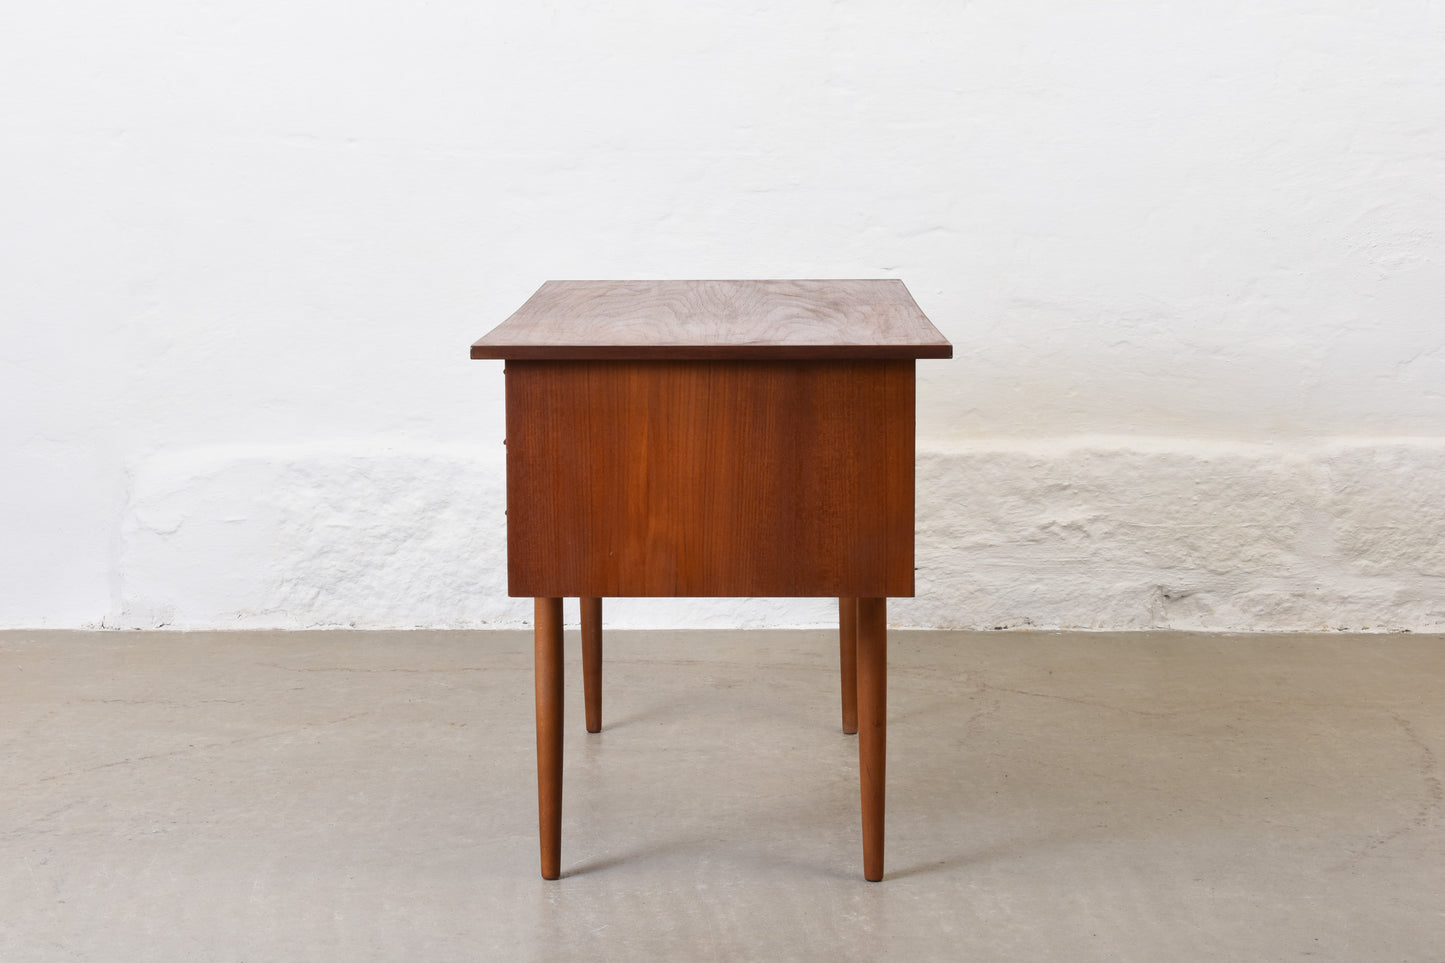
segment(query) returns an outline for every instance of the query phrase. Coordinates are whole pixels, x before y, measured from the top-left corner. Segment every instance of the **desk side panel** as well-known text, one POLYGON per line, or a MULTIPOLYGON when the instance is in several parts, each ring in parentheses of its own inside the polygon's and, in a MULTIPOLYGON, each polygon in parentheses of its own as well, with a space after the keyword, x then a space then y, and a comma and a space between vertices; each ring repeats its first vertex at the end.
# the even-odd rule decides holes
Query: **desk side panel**
POLYGON ((912 361, 687 362, 511 361, 507 368, 509 594, 516 596, 823 596, 902 597, 913 595, 914 365, 912 361))

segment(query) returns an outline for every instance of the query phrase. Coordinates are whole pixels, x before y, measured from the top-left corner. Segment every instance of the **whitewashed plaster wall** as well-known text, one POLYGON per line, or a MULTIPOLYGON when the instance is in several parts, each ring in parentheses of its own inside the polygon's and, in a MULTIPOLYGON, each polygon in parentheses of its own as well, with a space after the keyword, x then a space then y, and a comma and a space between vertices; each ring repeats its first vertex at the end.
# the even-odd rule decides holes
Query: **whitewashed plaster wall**
MULTIPOLYGON (((0 19, 0 626, 507 626, 524 624, 528 604, 504 598, 500 364, 467 361, 466 346, 551 277, 901 277, 956 348, 956 360, 919 363, 918 598, 891 606, 894 625, 1445 630, 1445 5, 1436 2, 1072 3, 1065 0, 529 3, 136 0, 130 3, 5 4, 0 19)), ((726 601, 610 604, 609 625, 792 625, 830 622, 828 602, 726 601)))

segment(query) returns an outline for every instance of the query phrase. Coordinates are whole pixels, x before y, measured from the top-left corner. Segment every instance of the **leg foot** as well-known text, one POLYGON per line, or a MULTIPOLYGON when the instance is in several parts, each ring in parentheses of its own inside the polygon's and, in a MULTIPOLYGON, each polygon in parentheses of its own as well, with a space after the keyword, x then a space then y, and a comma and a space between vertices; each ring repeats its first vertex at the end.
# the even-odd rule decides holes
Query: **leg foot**
POLYGON ((560 865, 562 781, 563 660, 562 603, 561 598, 536 598, 535 603, 535 680, 540 856, 542 878, 553 880, 560 877, 560 865))
POLYGON ((860 598, 858 602, 857 635, 858 723, 864 877, 870 881, 879 881, 883 878, 886 747, 886 642, 886 599, 860 598))

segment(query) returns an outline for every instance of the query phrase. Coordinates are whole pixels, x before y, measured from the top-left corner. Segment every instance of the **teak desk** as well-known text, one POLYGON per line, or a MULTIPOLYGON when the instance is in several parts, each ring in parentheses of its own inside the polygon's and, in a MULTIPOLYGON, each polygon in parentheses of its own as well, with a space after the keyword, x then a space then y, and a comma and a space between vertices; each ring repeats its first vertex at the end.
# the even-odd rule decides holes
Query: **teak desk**
POLYGON ((535 665, 541 871, 548 880, 560 876, 562 760, 562 597, 581 599, 586 729, 601 729, 601 598, 631 596, 782 596, 839 598, 843 730, 858 733, 865 879, 878 881, 883 875, 886 693, 886 598, 913 596, 915 358, 951 358, 952 347, 922 313, 900 280, 751 280, 747 281, 548 281, 506 321, 471 346, 472 359, 505 359, 509 596, 535 598, 535 665))

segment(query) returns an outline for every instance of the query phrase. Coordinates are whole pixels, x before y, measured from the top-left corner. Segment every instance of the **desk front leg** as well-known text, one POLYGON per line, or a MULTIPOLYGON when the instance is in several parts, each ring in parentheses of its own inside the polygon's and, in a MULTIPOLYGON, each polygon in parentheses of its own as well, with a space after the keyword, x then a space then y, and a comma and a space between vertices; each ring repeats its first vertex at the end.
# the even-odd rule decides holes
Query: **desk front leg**
POLYGON ((886 749, 887 659, 886 598, 859 598, 857 606, 857 698, 864 875, 868 881, 880 881, 883 876, 886 749))
POLYGON ((563 764, 563 651, 562 598, 536 598, 534 632, 538 793, 541 876, 552 881, 560 877, 560 858, 563 764))

